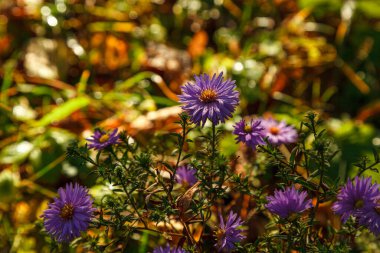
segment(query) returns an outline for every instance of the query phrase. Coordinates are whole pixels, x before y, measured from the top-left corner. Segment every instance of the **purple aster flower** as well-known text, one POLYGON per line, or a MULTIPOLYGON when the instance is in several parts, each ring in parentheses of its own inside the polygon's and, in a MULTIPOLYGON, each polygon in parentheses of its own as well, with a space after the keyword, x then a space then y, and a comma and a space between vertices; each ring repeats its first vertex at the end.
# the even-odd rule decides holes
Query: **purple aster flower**
POLYGON ((374 208, 376 204, 375 200, 379 198, 380 195, 379 186, 380 185, 371 183, 371 178, 362 178, 356 177, 353 181, 349 180, 344 187, 343 186, 337 196, 337 201, 333 204, 332 209, 335 212, 340 215, 343 222, 346 222, 348 218, 352 215, 355 217, 360 217, 365 214, 364 210, 370 210, 374 208))
POLYGON ((114 129, 113 131, 109 133, 96 129, 93 135, 91 137, 93 138, 89 138, 85 139, 90 142, 88 146, 90 148, 97 149, 95 150, 100 150, 114 144, 117 144, 119 140, 119 134, 117 134, 118 129, 114 129))
POLYGON ((45 210, 42 216, 44 220, 44 227, 49 235, 59 242, 69 242, 75 238, 80 236, 80 233, 87 230, 93 214, 96 209, 92 207, 93 202, 88 193, 88 189, 76 183, 74 184, 68 183, 65 187, 58 190, 59 196, 58 198, 54 198, 54 202, 49 204, 49 208, 45 210))
POLYGON ((366 226, 371 232, 377 236, 379 236, 380 234, 380 195, 379 195, 377 200, 373 202, 373 204, 369 205, 363 209, 363 213, 362 214, 359 218, 359 224, 362 225, 366 226))
POLYGON ((284 121, 279 122, 271 118, 269 119, 262 119, 262 124, 260 125, 264 128, 263 133, 264 137, 267 137, 270 143, 275 145, 279 145, 283 144, 292 143, 296 142, 298 135, 296 129, 292 126, 287 125, 284 121))
POLYGON ((179 96, 181 104, 183 104, 182 109, 186 111, 190 115, 192 122, 199 125, 201 122, 203 127, 208 118, 211 122, 216 125, 220 122, 225 122, 226 119, 232 116, 232 114, 239 102, 239 92, 235 90, 236 86, 234 81, 229 79, 223 82, 223 72, 221 72, 217 78, 215 73, 210 81, 210 76, 206 74, 198 76, 194 75, 195 83, 188 83, 182 87, 182 95, 179 96))
POLYGON ((237 123, 234 127, 234 129, 233 134, 237 135, 236 139, 238 144, 238 142, 242 142, 244 143, 253 149, 256 149, 257 144, 258 145, 265 144, 262 133, 263 128, 261 125, 261 121, 259 120, 251 120, 250 122, 246 123, 244 119, 243 119, 237 123))
POLYGON ((284 190, 275 190, 274 196, 267 196, 268 204, 265 205, 271 212, 276 214, 280 216, 281 218, 285 218, 289 217, 293 214, 300 213, 312 207, 312 202, 310 199, 306 199, 307 197, 307 191, 297 191, 293 185, 292 187, 288 187, 284 190))
POLYGON ((240 226, 244 223, 237 214, 236 214, 231 211, 228 216, 227 219, 226 224, 223 219, 223 218, 220 213, 220 224, 217 232, 216 233, 218 240, 217 244, 214 245, 218 247, 219 251, 219 252, 224 250, 229 252, 230 251, 235 248, 235 243, 239 242, 245 238, 245 236, 241 234, 244 230, 237 228, 240 226))
POLYGON ((188 252, 184 250, 180 247, 175 248, 171 249, 169 244, 168 244, 164 247, 158 247, 154 249, 153 253, 186 253, 188 252))
POLYGON ((190 166, 188 165, 184 165, 186 166, 180 166, 176 171, 175 178, 177 183, 189 186, 191 186, 193 185, 198 181, 196 175, 196 170, 190 166))

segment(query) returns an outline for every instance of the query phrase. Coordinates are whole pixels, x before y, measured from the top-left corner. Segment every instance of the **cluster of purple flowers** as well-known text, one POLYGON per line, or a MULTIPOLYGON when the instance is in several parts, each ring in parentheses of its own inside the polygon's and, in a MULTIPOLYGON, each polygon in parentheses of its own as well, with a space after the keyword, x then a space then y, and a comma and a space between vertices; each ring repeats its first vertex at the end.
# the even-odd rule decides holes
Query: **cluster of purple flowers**
MULTIPOLYGON (((244 223, 238 215, 231 211, 230 212, 225 222, 221 214, 220 215, 220 223, 218 227, 216 232, 217 242, 215 245, 219 252, 231 252, 236 247, 235 244, 243 240, 246 237, 242 234, 243 230, 240 228, 244 223)), ((164 247, 158 247, 154 249, 153 253, 185 253, 187 252, 180 247, 172 248, 168 245, 164 247)))
MULTIPOLYGON (((76 183, 74 184, 68 183, 65 187, 58 190, 59 197, 54 199, 53 203, 49 204, 48 209, 44 211, 42 216, 44 220, 44 226, 48 234, 58 242, 70 242, 75 238, 80 236, 80 233, 86 231, 93 216, 93 212, 96 210, 93 206, 93 201, 88 193, 88 189, 76 183)), ((87 139, 89 142, 88 146, 90 149, 101 150, 118 143, 120 135, 118 133, 118 128, 109 133, 98 129, 96 129, 93 135, 87 139)))
MULTIPOLYGON (((215 245, 219 252, 231 252, 236 247, 235 244, 243 240, 246 237, 242 234, 243 230, 240 228, 244 223, 239 216, 231 211, 230 212, 225 222, 221 214, 220 215, 220 223, 218 228, 216 232, 217 242, 215 245)), ((168 244, 164 247, 158 247, 154 249, 153 253, 185 253, 187 252, 180 247, 172 248, 168 244)))
MULTIPOLYGON (((93 212, 97 209, 93 208, 93 201, 88 193, 88 189, 76 183, 74 185, 70 183, 63 188, 59 188, 58 192, 59 196, 58 198, 54 198, 54 202, 50 204, 48 209, 44 211, 43 217, 44 219, 44 226, 48 234, 53 238, 59 242, 69 242, 75 238, 80 236, 81 232, 86 231, 93 216, 93 212)), ((120 135, 118 133, 118 129, 108 132, 102 130, 96 129, 93 135, 89 138, 87 138, 89 149, 102 150, 106 148, 119 143, 120 135)))
POLYGON ((337 196, 337 200, 332 207, 335 212, 340 215, 343 222, 346 222, 350 216, 351 216, 357 219, 360 225, 367 227, 370 231, 376 235, 380 235, 380 185, 376 183, 372 184, 372 178, 362 178, 356 177, 353 181, 349 180, 344 187, 343 186, 337 196))
MULTIPOLYGON (((340 215, 343 222, 346 222, 351 216, 357 219, 359 224, 366 227, 377 236, 380 235, 380 185, 375 183, 373 185, 371 178, 361 178, 357 177, 353 180, 349 180, 344 187, 342 187, 332 208, 334 212, 340 215)), ((278 215, 282 218, 288 218, 295 214, 300 213, 312 207, 311 200, 307 199, 307 192, 303 191, 299 192, 294 187, 288 187, 284 190, 276 190, 273 196, 267 196, 268 203, 266 207, 270 211, 278 215)))
MULTIPOLYGON (((229 80, 223 81, 223 72, 216 77, 216 73, 211 78, 206 74, 199 76, 195 76, 195 84, 189 83, 181 88, 183 93, 179 101, 183 103, 183 108, 190 116, 193 122, 203 127, 208 118, 215 125, 223 122, 231 116, 239 102, 239 93, 235 90, 236 86, 234 81, 229 80)), ((58 189, 59 197, 55 198, 43 215, 45 229, 50 236, 59 242, 69 242, 80 235, 80 233, 86 231, 93 217, 95 209, 87 188, 83 187, 78 184, 68 184, 63 188, 58 189)), ((337 200, 333 206, 333 210, 342 217, 342 221, 346 222, 350 216, 356 218, 360 225, 365 226, 376 235, 380 235, 380 185, 371 183, 371 178, 361 178, 357 177, 352 181, 348 181, 337 196, 337 200)), ((297 140, 297 130, 283 122, 279 122, 271 118, 267 119, 260 118, 248 121, 242 120, 235 125, 233 132, 236 136, 237 142, 242 142, 254 149, 259 145, 265 144, 265 138, 274 145, 293 143, 297 140)), ((312 202, 308 197, 306 191, 298 191, 294 185, 281 190, 276 190, 272 196, 268 196, 266 208, 273 213, 284 219, 288 219, 313 207, 312 202)), ((220 213, 220 223, 216 233, 217 242, 215 246, 221 251, 229 252, 235 248, 237 243, 242 241, 245 237, 241 228, 244 223, 239 216, 231 211, 225 221, 220 213)), ((94 135, 87 139, 89 143, 88 147, 98 151, 119 143, 120 136, 116 129, 108 133, 101 130, 95 130, 94 135)), ((176 182, 187 187, 194 185, 198 180, 196 176, 197 170, 188 165, 177 167, 175 178, 176 182)), ((152 253, 187 253, 181 247, 173 248, 167 245, 155 249, 152 253)))
MULTIPOLYGON (((182 95, 179 96, 182 107, 190 116, 192 121, 198 125, 202 123, 202 127, 208 119, 216 126, 219 122, 223 122, 231 116, 239 102, 239 93, 235 90, 236 86, 234 81, 229 80, 223 81, 223 73, 220 73, 217 78, 215 73, 211 79, 207 74, 195 76, 195 83, 188 83, 182 87, 182 95)), ((248 122, 242 120, 236 124, 233 132, 236 136, 237 142, 242 142, 254 149, 257 145, 264 144, 264 138, 268 138, 269 142, 275 145, 294 143, 297 139, 297 132, 292 126, 288 126, 285 122, 279 122, 273 119, 259 119, 248 122)))
MULTIPOLYGON (((239 103, 239 92, 236 91, 235 81, 229 80, 223 81, 223 73, 220 73, 217 78, 215 73, 211 78, 206 74, 195 77, 195 83, 188 83, 182 87, 182 95, 179 96, 182 107, 190 116, 192 121, 196 124, 204 126, 208 118, 214 125, 225 122, 225 120, 231 117, 236 107, 239 103)), ((216 245, 220 251, 224 250, 229 251, 235 247, 235 243, 240 241, 246 237, 241 234, 242 230, 238 228, 244 222, 231 211, 225 223, 220 215, 220 225, 217 234, 218 242, 216 245)), ((193 185, 197 180, 195 176, 196 172, 194 169, 184 166, 177 169, 176 178, 178 183, 193 185)), ((257 144, 256 129, 257 125, 252 124, 250 127, 253 129, 248 136, 241 135, 241 141, 246 141, 253 145, 265 143, 263 141, 257 144)), ((242 121, 242 130, 245 134, 244 129, 248 129, 242 121)))
POLYGON ((296 142, 298 136, 296 131, 293 127, 288 125, 283 121, 279 122, 271 118, 267 119, 258 118, 249 122, 247 122, 243 119, 235 125, 233 133, 237 136, 236 138, 237 142, 242 142, 253 149, 258 145, 266 144, 264 140, 266 137, 270 143, 274 145, 278 145, 292 143, 296 142))

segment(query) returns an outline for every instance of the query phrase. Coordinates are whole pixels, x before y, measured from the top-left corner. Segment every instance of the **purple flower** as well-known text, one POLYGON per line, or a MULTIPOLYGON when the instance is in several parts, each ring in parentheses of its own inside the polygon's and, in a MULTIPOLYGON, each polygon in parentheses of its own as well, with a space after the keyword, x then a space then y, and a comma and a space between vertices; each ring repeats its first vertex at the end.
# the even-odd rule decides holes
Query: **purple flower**
POLYGON ((279 122, 271 118, 269 119, 262 119, 262 124, 260 125, 264 128, 263 132, 263 136, 268 138, 269 142, 274 145, 278 145, 292 143, 296 142, 296 141, 298 137, 297 131, 293 127, 288 125, 283 121, 279 122))
POLYGON ((103 131, 96 129, 93 135, 91 137, 93 138, 89 138, 85 139, 88 140, 90 142, 88 146, 90 148, 97 149, 95 150, 100 150, 105 148, 111 145, 116 144, 118 143, 119 139, 119 134, 117 134, 118 129, 114 129, 111 133, 107 133, 103 131))
POLYGON ((312 202, 310 199, 306 199, 307 197, 307 191, 297 191, 293 185, 292 187, 288 187, 284 190, 275 190, 274 196, 267 196, 268 204, 265 205, 271 212, 276 214, 283 218, 287 218, 293 214, 300 213, 312 207, 312 202))
POLYGON ((80 236, 80 233, 87 230, 93 214, 96 209, 92 207, 93 202, 88 193, 88 189, 76 183, 74 184, 68 183, 65 187, 58 190, 59 196, 58 198, 54 198, 54 202, 49 204, 49 208, 45 210, 42 216, 44 220, 44 227, 49 235, 59 242, 69 242, 75 238, 80 236))
POLYGON ((180 247, 175 248, 171 249, 169 244, 168 244, 164 247, 158 247, 154 249, 153 253, 186 253, 188 252, 184 250, 180 247))
POLYGON ((361 217, 365 214, 364 210, 371 210, 375 207, 376 203, 376 199, 378 199, 380 195, 379 186, 378 184, 371 184, 371 178, 362 178, 356 177, 353 181, 349 180, 344 187, 343 186, 337 196, 337 201, 333 204, 332 209, 335 212, 340 215, 343 222, 346 222, 348 218, 352 215, 355 217, 361 217))
POLYGON ((218 240, 217 244, 214 245, 218 247, 219 251, 219 252, 223 250, 230 251, 235 248, 235 243, 239 242, 245 238, 245 236, 241 234, 244 230, 237 228, 240 226, 244 223, 237 215, 231 211, 227 219, 226 223, 225 224, 223 218, 220 213, 220 224, 217 232, 216 233, 218 240))
POLYGON ((180 166, 176 171, 175 178, 177 183, 189 186, 191 186, 193 185, 198 181, 196 175, 196 170, 190 166, 188 165, 184 165, 186 166, 180 166))
POLYGON ((216 125, 220 122, 225 122, 225 120, 232 116, 232 114, 239 102, 239 92, 235 90, 236 86, 234 81, 229 79, 223 82, 223 72, 221 72, 217 78, 215 73, 210 81, 210 76, 206 74, 198 76, 194 75, 195 83, 188 83, 182 87, 182 95, 179 96, 181 104, 183 104, 182 109, 186 111, 190 115, 192 122, 199 125, 201 122, 203 127, 208 118, 211 122, 216 125))
POLYGON ((233 132, 233 134, 237 135, 236 139, 238 144, 238 142, 242 142, 244 143, 253 149, 256 149, 256 146, 261 144, 265 144, 262 133, 263 128, 261 125, 261 121, 259 120, 251 120, 250 122, 246 123, 244 119, 243 119, 237 123, 234 127, 235 128, 233 132))
POLYGON ((377 236, 379 236, 380 234, 380 196, 379 194, 377 201, 372 203, 374 204, 373 205, 369 205, 363 209, 363 213, 359 218, 359 224, 366 226, 371 232, 377 236))

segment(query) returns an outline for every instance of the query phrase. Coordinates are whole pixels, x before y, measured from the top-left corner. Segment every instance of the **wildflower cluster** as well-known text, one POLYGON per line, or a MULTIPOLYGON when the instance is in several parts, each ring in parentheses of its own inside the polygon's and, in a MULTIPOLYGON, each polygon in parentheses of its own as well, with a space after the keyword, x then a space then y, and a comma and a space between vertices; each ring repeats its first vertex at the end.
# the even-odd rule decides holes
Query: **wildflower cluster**
POLYGON ((341 189, 337 196, 337 200, 334 204, 332 208, 336 213, 340 215, 343 222, 347 222, 348 218, 351 216, 359 220, 359 224, 368 227, 374 234, 379 235, 380 233, 380 214, 379 210, 380 196, 380 184, 372 184, 371 178, 362 178, 356 177, 353 181, 349 180, 345 186, 341 189))
MULTIPOLYGON (((293 250, 305 252, 318 250, 333 251, 347 249, 354 230, 348 228, 350 217, 357 219, 350 225, 362 229, 367 228, 375 235, 380 234, 380 194, 379 185, 372 182, 371 178, 356 177, 353 181, 349 180, 340 192, 336 183, 329 180, 326 174, 337 151, 332 141, 323 132, 318 130, 321 123, 315 113, 309 113, 299 132, 292 126, 272 118, 252 117, 248 120, 243 119, 235 124, 233 132, 237 140, 265 158, 264 168, 273 171, 272 181, 277 184, 276 190, 255 185, 249 173, 238 173, 231 164, 218 150, 218 143, 224 132, 216 127, 233 116, 234 111, 239 103, 239 95, 234 80, 224 80, 221 73, 210 77, 206 74, 195 77, 195 83, 188 83, 182 87, 180 99, 184 113, 180 114, 180 132, 167 134, 166 141, 160 143, 161 154, 151 147, 142 147, 125 132, 97 130, 84 147, 73 144, 68 150, 68 155, 91 165, 98 176, 97 184, 103 185, 104 189, 95 198, 95 208, 87 189, 77 184, 67 184, 65 189, 59 189, 59 195, 43 214, 45 231, 57 242, 70 242, 81 235, 88 247, 95 251, 113 251, 135 246, 141 242, 132 238, 153 237, 160 241, 149 252, 157 253, 212 252, 289 252, 293 250), (325 243, 320 243, 317 231, 319 222, 317 216, 321 206, 336 201, 331 208, 347 224, 338 229, 343 236, 340 241, 335 239, 336 234, 325 234, 325 243), (257 217, 253 214, 261 214, 269 218, 266 232, 257 235, 253 244, 244 241, 251 239, 246 230, 247 225, 257 217), (96 236, 84 235, 89 227, 96 236), (238 204, 241 199, 246 199, 250 198, 244 205, 238 204), (211 128, 204 127, 207 120, 211 121, 211 128), (202 134, 198 137, 189 139, 190 131, 193 135, 202 134), (202 126, 197 129, 192 123, 202 126), (173 144, 177 148, 172 152, 173 144)), ((259 165, 254 157, 246 162, 246 166, 259 165)), ((147 242, 142 247, 149 247, 147 242)), ((364 167, 362 172, 370 168, 364 167)))
POLYGON ((233 133, 237 136, 236 138, 237 142, 242 142, 253 149, 255 149, 257 145, 265 144, 265 139, 267 139, 271 144, 276 145, 287 144, 296 142, 297 138, 297 132, 292 126, 288 126, 285 122, 279 122, 271 118, 267 119, 262 119, 251 119, 248 123, 243 119, 236 124, 233 133))

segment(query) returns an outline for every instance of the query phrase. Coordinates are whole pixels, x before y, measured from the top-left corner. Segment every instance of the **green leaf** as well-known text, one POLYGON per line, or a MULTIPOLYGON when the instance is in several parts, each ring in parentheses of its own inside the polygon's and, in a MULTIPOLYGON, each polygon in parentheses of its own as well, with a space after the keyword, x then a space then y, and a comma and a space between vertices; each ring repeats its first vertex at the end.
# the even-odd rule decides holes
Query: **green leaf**
POLYGON ((162 164, 168 168, 169 170, 173 171, 174 170, 173 166, 166 162, 162 162, 162 164))
POLYGON ((87 97, 78 97, 73 99, 72 99, 62 104, 58 107, 54 109, 49 113, 47 114, 41 119, 33 124, 35 126, 46 126, 54 122, 62 120, 68 117, 69 116, 74 112, 82 108, 87 106, 90 102, 90 99, 87 97))
POLYGON ((192 156, 192 154, 188 154, 184 156, 184 157, 180 160, 183 161, 188 158, 192 156))
POLYGON ((379 163, 380 161, 379 154, 376 148, 372 148, 374 158, 376 163, 379 163))
POLYGON ((135 75, 120 83, 117 83, 115 87, 115 90, 118 91, 126 90, 134 86, 139 82, 145 79, 150 78, 154 75, 156 75, 152 72, 145 71, 147 72, 141 72, 135 75))
POLYGON ((313 8, 321 10, 324 10, 324 12, 331 11, 339 11, 342 5, 342 1, 340 0, 330 1, 332 0, 298 0, 298 3, 301 8, 313 8))
POLYGON ((149 241, 149 233, 148 233, 145 231, 144 231, 142 236, 140 240, 139 253, 143 253, 147 252, 147 249, 149 241))
POLYGON ((181 134, 177 133, 170 133, 167 135, 173 136, 177 138, 181 138, 182 137, 181 134))
POLYGON ((292 151, 289 159, 289 163, 292 167, 295 166, 295 158, 298 152, 298 147, 295 147, 292 151))
POLYGON ((88 82, 88 81, 90 74, 89 70, 84 70, 82 73, 77 89, 78 93, 85 93, 88 82))
POLYGON ((4 75, 2 85, 1 84, 0 100, 6 104, 8 99, 7 92, 6 92, 10 87, 12 84, 12 75, 17 63, 16 59, 10 59, 3 65, 4 71, 4 75))
POLYGON ((358 11, 363 13, 366 17, 371 18, 380 18, 380 2, 376 1, 368 0, 364 0, 366 1, 358 1, 357 4, 357 9, 358 11))
POLYGON ((174 106, 179 104, 179 103, 170 99, 164 97, 156 96, 151 96, 151 97, 154 101, 156 104, 164 106, 174 106))
POLYGON ((10 202, 15 199, 15 195, 17 192, 17 185, 19 181, 19 176, 18 178, 17 174, 13 173, 9 170, 3 170, 0 174, 0 202, 10 202))

